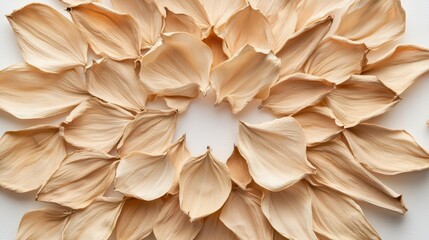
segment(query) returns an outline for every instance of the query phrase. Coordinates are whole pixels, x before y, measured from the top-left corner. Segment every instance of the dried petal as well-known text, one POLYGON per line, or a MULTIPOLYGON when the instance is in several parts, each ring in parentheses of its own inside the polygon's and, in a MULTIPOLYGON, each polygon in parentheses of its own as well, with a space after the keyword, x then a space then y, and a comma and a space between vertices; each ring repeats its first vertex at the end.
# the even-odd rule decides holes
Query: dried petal
POLYGON ((186 97, 182 97, 180 96, 176 97, 172 96, 173 97, 165 97, 163 98, 167 106, 171 109, 175 109, 180 113, 185 112, 188 107, 193 100, 193 98, 186 97))
POLYGON ((175 177, 173 185, 169 193, 173 195, 178 193, 179 191, 179 181, 180 173, 182 169, 184 164, 190 159, 192 158, 192 156, 186 146, 186 135, 183 135, 180 139, 170 146, 168 154, 169 154, 175 168, 176 174, 175 172, 175 177))
POLYGON ((163 31, 165 33, 185 32, 195 36, 195 37, 200 38, 202 35, 201 29, 199 27, 195 22, 194 19, 184 14, 177 14, 172 12, 167 9, 166 14, 165 20, 165 25, 163 31))
POLYGON ((220 239, 225 240, 238 240, 238 239, 231 230, 226 227, 222 221, 220 221, 219 216, 219 212, 217 212, 205 218, 203 226, 199 233, 196 237, 195 240, 216 240, 220 239))
POLYGON ((62 2, 69 5, 75 5, 94 2, 99 2, 102 0, 59 0, 62 2))
POLYGON ((242 189, 246 189, 248 185, 252 182, 252 178, 249 172, 249 169, 246 161, 240 153, 237 147, 235 146, 234 145, 234 149, 231 155, 228 159, 226 163, 229 169, 231 177, 231 180, 235 183, 242 189))
POLYGON ((343 7, 348 3, 344 0, 306 0, 304 1, 300 1, 299 10, 299 16, 296 28, 301 29, 305 28, 317 21, 321 19, 326 18, 328 15, 332 15, 335 11, 343 7))
POLYGON ((211 28, 207 14, 201 1, 199 0, 175 1, 177 0, 164 0, 164 1, 163 5, 169 10, 176 14, 183 14, 192 17, 198 25, 202 30, 204 32, 208 31, 211 28))
POLYGON ((17 235, 17 240, 35 239, 54 240, 61 239, 63 230, 69 218, 69 214, 64 211, 57 209, 41 209, 28 212, 22 217, 19 227, 17 235))
POLYGON ((207 14, 208 19, 211 26, 214 26, 214 28, 217 28, 231 18, 231 16, 248 5, 246 0, 200 0, 207 14))
POLYGON ((209 46, 212 51, 213 57, 213 61, 212 65, 213 67, 227 60, 228 60, 228 56, 224 53, 223 48, 223 39, 222 39, 219 37, 213 32, 211 32, 209 36, 203 40, 204 43, 209 46))

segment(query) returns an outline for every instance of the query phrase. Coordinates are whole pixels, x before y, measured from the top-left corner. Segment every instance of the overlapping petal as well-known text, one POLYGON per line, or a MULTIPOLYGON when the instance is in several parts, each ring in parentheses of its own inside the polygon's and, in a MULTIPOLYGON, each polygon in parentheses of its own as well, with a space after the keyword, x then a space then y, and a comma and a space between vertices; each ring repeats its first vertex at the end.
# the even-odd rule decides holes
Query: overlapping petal
POLYGON ((215 212, 215 213, 209 216, 204 219, 204 223, 199 233, 196 237, 195 240, 215 240, 219 239, 230 240, 238 240, 238 239, 232 231, 225 226, 223 222, 219 219, 219 212, 215 212))
POLYGON ((22 217, 18 230, 16 238, 19 240, 30 239, 37 239, 56 240, 62 238, 62 232, 65 226, 68 221, 70 215, 71 214, 61 209, 40 209, 28 212, 22 217))
POLYGON ((231 180, 236 184, 242 189, 246 189, 248 185, 252 182, 252 176, 250 175, 248 165, 246 161, 241 154, 236 146, 234 146, 234 149, 231 155, 228 159, 226 163, 228 167, 230 172, 231 180))
POLYGON ((181 32, 188 33, 198 38, 202 37, 202 33, 200 28, 196 23, 193 18, 187 15, 183 14, 177 14, 172 12, 167 9, 165 19, 164 18, 165 25, 163 31, 164 33, 168 33, 181 32))
POLYGON ((193 157, 186 146, 186 135, 184 135, 169 147, 168 153, 172 161, 175 168, 175 176, 173 185, 170 190, 169 193, 174 195, 178 193, 179 191, 179 181, 180 173, 182 169, 184 164, 190 159, 193 157))
POLYGON ((298 19, 296 26, 296 29, 302 29, 307 27, 317 21, 331 15, 337 10, 343 7, 347 4, 347 0, 303 0, 305 1, 300 1, 298 19))

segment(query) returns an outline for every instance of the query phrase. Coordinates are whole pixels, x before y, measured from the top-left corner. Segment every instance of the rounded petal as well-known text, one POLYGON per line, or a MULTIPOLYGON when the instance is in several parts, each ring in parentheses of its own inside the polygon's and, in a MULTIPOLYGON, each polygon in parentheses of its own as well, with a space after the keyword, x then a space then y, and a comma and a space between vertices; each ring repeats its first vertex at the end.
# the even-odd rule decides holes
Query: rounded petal
POLYGON ((62 232, 65 226, 69 219, 69 213, 60 209, 41 209, 28 212, 23 216, 21 220, 16 238, 20 240, 29 239, 35 239, 56 240, 62 238, 62 232))

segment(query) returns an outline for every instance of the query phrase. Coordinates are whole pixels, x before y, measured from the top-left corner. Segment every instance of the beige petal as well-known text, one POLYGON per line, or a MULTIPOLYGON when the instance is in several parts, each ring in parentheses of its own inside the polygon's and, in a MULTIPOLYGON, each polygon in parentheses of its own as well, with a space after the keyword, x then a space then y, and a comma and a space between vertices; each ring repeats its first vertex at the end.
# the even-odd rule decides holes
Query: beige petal
POLYGON ((244 8, 248 5, 246 0, 200 0, 207 14, 208 19, 211 25, 217 28, 224 23, 233 15, 240 10, 244 8))
POLYGON ((213 61, 212 65, 213 67, 227 60, 228 60, 228 56, 224 53, 223 48, 223 39, 222 39, 219 37, 213 32, 211 32, 209 36, 203 40, 204 43, 208 46, 209 46, 212 51, 213 57, 213 61))
POLYGON ((401 195, 397 194, 382 183, 374 176, 362 167, 352 154, 344 143, 340 141, 333 140, 327 143, 308 149, 308 159, 316 168, 317 174, 309 177, 313 183, 329 187, 352 197, 358 200, 365 201, 380 207, 401 213, 405 213, 406 209, 403 204, 401 195))
POLYGON ((411 45, 400 45, 376 62, 365 66, 363 74, 376 76, 387 86, 398 94, 402 94, 415 80, 425 73, 429 71, 429 49, 411 45))
POLYGON ((73 214, 66 226, 63 233, 63 240, 89 239, 94 240, 107 240, 114 229, 124 202, 121 200, 106 198, 101 198, 86 208, 73 214))
POLYGON ((401 5, 401 1, 399 0, 376 1, 370 0, 355 0, 348 8, 342 18, 336 34, 357 42, 364 43, 371 48, 376 48, 384 44, 398 39, 402 37, 405 31, 405 12, 401 5), (362 24, 362 18, 363 20, 368 24, 362 24))
MULTIPOLYGON (((279 233, 275 231, 274 230, 273 240, 288 240, 288 239, 284 237, 279 233)), ((321 240, 325 240, 323 239, 318 239, 321 240)))
POLYGON ((308 187, 305 181, 301 181, 280 192, 265 192, 262 199, 261 207, 264 214, 270 222, 271 224, 280 234, 289 239, 301 239, 299 240, 312 239, 317 240, 317 238, 313 231, 312 216, 312 202, 308 187))
POLYGON ((212 61, 212 54, 210 48, 203 43, 198 38, 186 33, 177 33, 165 36, 163 36, 163 44, 153 49, 142 58, 141 63, 140 77, 147 92, 154 95, 161 96, 175 96, 196 97, 198 94, 198 85, 201 91, 205 92, 208 87, 210 68, 212 61), (188 50, 193 48, 193 52, 188 50))
POLYGON ((338 84, 343 82, 350 78, 351 75, 356 74, 360 74, 364 65, 366 64, 367 47, 363 44, 356 44, 340 38, 329 38, 322 42, 309 58, 304 67, 304 72, 313 75, 322 77, 330 81, 338 84))
POLYGON ((157 221, 153 229, 156 239, 161 240, 168 240, 172 239, 177 240, 185 240, 194 239, 203 226, 203 220, 195 220, 191 222, 188 216, 180 209, 178 196, 174 195, 166 202, 165 202, 157 221))
POLYGON ((331 108, 336 117, 347 127, 355 126, 361 122, 384 113, 393 107, 400 100, 393 91, 388 88, 374 76, 354 75, 349 80, 337 86, 337 88, 328 95, 326 99, 327 106, 331 108))
POLYGON ((167 106, 171 109, 175 109, 180 113, 185 112, 189 106, 192 101, 194 100, 193 98, 185 97, 177 97, 171 96, 173 97, 165 97, 163 98, 167 106))
POLYGON ((270 224, 262 212, 260 204, 261 202, 261 193, 255 189, 251 189, 244 190, 237 188, 233 188, 229 197, 221 211, 220 219, 230 230, 234 232, 239 239, 272 239, 273 234, 273 230, 270 224))
POLYGON ((360 124, 358 126, 348 129, 343 133, 356 158, 361 164, 371 171, 387 175, 391 175, 408 172, 423 170, 429 168, 429 153, 422 148, 409 133, 403 130, 393 130, 370 124, 360 124))
POLYGON ((313 224, 314 230, 319 234, 326 239, 344 240, 345 239, 381 239, 377 233, 366 219, 360 207, 351 199, 339 193, 329 189, 321 188, 312 188, 313 224))
POLYGON ((142 35, 136 21, 129 15, 119 13, 104 7, 102 5, 89 3, 90 4, 83 4, 72 7, 69 11, 72 17, 73 21, 81 30, 86 36, 94 52, 99 55, 106 55, 114 60, 135 59, 140 56, 140 48, 142 45, 142 35))
POLYGON ((190 159, 184 164, 179 177, 179 186, 180 190, 179 194, 180 200, 180 206, 183 212, 190 216, 191 220, 193 220, 207 216, 219 210, 227 199, 232 187, 228 168, 225 163, 223 163, 214 158, 210 149, 208 149, 206 153, 200 156, 194 157, 190 159))
POLYGON ((220 239, 225 240, 238 240, 238 239, 233 232, 226 227, 219 218, 219 212, 217 212, 205 218, 203 226, 199 233, 196 237, 195 240, 216 240, 220 239))
POLYGON ((102 0, 59 0, 62 2, 66 4, 72 5, 76 5, 81 4, 95 2, 99 2, 102 0))
POLYGON ((239 112, 250 102, 254 99, 265 99, 269 94, 269 88, 278 80, 280 65, 280 60, 272 53, 266 53, 260 52, 252 47, 247 45, 236 55, 230 59, 218 65, 212 70, 210 79, 212 86, 216 93, 216 104, 226 100, 231 104, 232 112, 235 114, 239 112), (252 58, 252 62, 248 60, 252 58))
POLYGON ((202 30, 204 32, 208 31, 210 28, 210 22, 208 18, 207 14, 201 1, 199 0, 175 1, 177 0, 162 0, 164 1, 163 5, 169 10, 176 14, 184 14, 193 18, 198 25, 202 30))
POLYGON ((63 123, 64 129, 64 136, 67 142, 77 147, 93 149, 99 150, 104 152, 108 152, 117 144, 123 133, 125 128, 134 118, 132 114, 114 105, 102 102, 95 99, 90 99, 80 104, 76 109, 75 108, 63 123))
POLYGON ((56 240, 61 239, 63 230, 69 218, 69 213, 62 210, 56 209, 41 209, 28 212, 23 216, 21 220, 16 238, 19 240, 36 239, 52 240, 56 240))
POLYGON ((17 192, 27 192, 38 189, 58 168, 66 155, 65 144, 57 126, 49 125, 41 125, 23 130, 6 132, 0 140, 0 186, 17 192))
POLYGON ((123 208, 117 222, 116 229, 116 240, 139 240, 143 239, 148 236, 149 236, 161 210, 163 204, 161 200, 157 200, 149 202, 137 200, 138 199, 130 199, 125 201, 123 208))
POLYGON ((0 108, 19 118, 24 119, 44 118, 67 112, 90 96, 86 91, 85 80, 84 75, 75 70, 68 70, 57 74, 45 73, 27 64, 17 64, 0 71, 0 104, 0 108))
POLYGON ((256 183, 268 190, 273 191, 280 191, 292 185, 313 172, 313 168, 306 159, 306 143, 304 134, 297 121, 290 117, 285 117, 268 122, 257 124, 251 124, 240 121, 239 125, 238 148, 243 157, 245 158, 249 166, 250 173, 256 183))
POLYGON ((203 35, 202 34, 200 27, 196 24, 193 18, 188 16, 184 14, 177 14, 172 12, 167 9, 166 14, 165 20, 165 25, 163 31, 165 33, 185 32, 195 36, 195 37, 199 38, 203 35))
POLYGON ((92 95, 109 102, 131 110, 137 111, 145 109, 146 95, 143 91, 143 87, 139 78, 138 71, 135 66, 134 62, 129 60, 120 62, 107 59, 98 63, 94 63, 88 71, 88 90, 92 95))
POLYGON ((137 115, 135 120, 128 125, 125 130, 122 138, 118 145, 118 151, 122 156, 126 156, 133 152, 141 152, 157 154, 165 152, 171 143, 175 132, 177 115, 177 111, 173 110, 147 110, 137 115))
POLYGON ((113 182, 115 176, 115 172, 118 162, 116 157, 94 150, 79 150, 72 153, 66 157, 59 168, 42 187, 38 192, 36 200, 44 202, 51 202, 75 209, 85 208, 105 193, 113 182))
POLYGON ((284 78, 277 82, 270 90, 270 94, 268 98, 262 101, 261 106, 270 109, 276 116, 285 116, 293 114, 307 107, 318 103, 330 92, 334 89, 335 85, 319 77, 299 73, 297 74, 291 75, 284 78))
POLYGON ((250 183, 252 182, 252 178, 249 172, 249 169, 246 161, 240 153, 237 147, 235 146, 234 145, 234 149, 231 155, 228 159, 226 163, 229 169, 232 181, 237 184, 240 188, 245 190, 250 183))
POLYGON ((293 74, 301 70, 301 69, 307 60, 328 32, 330 29, 333 21, 332 17, 328 16, 327 18, 320 20, 297 32, 287 40, 282 49, 277 52, 277 57, 281 59, 280 78, 284 78, 288 75, 293 74))
POLYGON ((331 15, 337 10, 341 8, 345 7, 348 1, 346 0, 305 0, 300 2, 299 9, 299 15, 297 23, 296 29, 302 29, 308 26, 321 19, 325 18, 329 15, 331 15))
POLYGON ((184 164, 190 159, 193 157, 186 146, 186 135, 183 135, 180 139, 170 146, 169 151, 168 153, 172 161, 176 171, 173 185, 169 192, 169 193, 173 195, 178 193, 179 191, 179 181, 180 173, 182 169, 184 164))
POLYGON ((82 34, 73 23, 61 14, 49 6, 37 3, 32 3, 14 12, 7 17, 16 35, 23 59, 29 64, 48 72, 59 72, 79 66, 85 66, 87 63, 87 57, 88 45, 82 34))

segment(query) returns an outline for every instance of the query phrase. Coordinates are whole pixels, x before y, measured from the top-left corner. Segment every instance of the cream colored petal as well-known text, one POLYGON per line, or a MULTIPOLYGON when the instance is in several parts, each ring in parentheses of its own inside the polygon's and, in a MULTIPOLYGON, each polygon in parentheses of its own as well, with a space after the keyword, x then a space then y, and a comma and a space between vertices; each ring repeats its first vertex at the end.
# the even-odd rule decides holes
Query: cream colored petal
POLYGON ((195 37, 199 38, 203 35, 200 28, 195 22, 192 18, 184 14, 177 14, 167 10, 166 13, 165 21, 165 25, 163 31, 165 33, 183 32, 188 33, 195 36, 195 37))
POLYGON ((216 28, 224 23, 233 15, 240 10, 244 8, 248 5, 246 0, 200 0, 207 14, 208 19, 211 25, 216 28))
POLYGON ((220 219, 230 230, 234 232, 239 239, 272 239, 273 233, 273 229, 261 210, 261 193, 255 189, 242 190, 238 188, 233 188, 229 197, 221 210, 220 219))
POLYGON ((37 3, 32 3, 14 12, 7 17, 16 35, 22 56, 27 63, 45 71, 50 72, 59 72, 79 66, 85 66, 87 63, 87 57, 88 45, 82 34, 73 23, 61 14, 49 6, 37 3))
POLYGON ((310 107, 303 110, 292 116, 298 121, 298 122, 303 129, 308 146, 312 146, 317 145, 321 143, 326 142, 337 136, 339 133, 343 131, 343 126, 341 122, 337 120, 332 111, 327 107, 317 106, 313 106, 315 107, 310 107))
POLYGON ((184 164, 190 159, 193 157, 186 146, 186 135, 183 135, 180 139, 170 146, 168 153, 174 165, 176 173, 175 172, 175 177, 173 185, 169 192, 169 194, 173 195, 178 193, 179 191, 179 181, 180 173, 182 169, 184 164))
POLYGON ((146 90, 151 94, 161 96, 175 96, 196 97, 199 89, 194 86, 199 85, 201 91, 205 92, 208 87, 210 68, 212 61, 212 54, 210 48, 203 43, 198 38, 186 33, 177 33, 163 36, 163 44, 153 49, 142 58, 141 63, 140 77, 146 90), (193 91, 184 91, 184 89, 191 87, 193 91))
POLYGON ((212 51, 213 57, 213 61, 212 66, 214 67, 223 62, 227 60, 228 60, 228 56, 224 53, 223 48, 223 39, 222 39, 219 37, 213 32, 211 32, 209 36, 203 40, 204 43, 208 46, 209 46, 212 51))
POLYGON ((209 30, 211 26, 207 14, 201 1, 199 0, 189 0, 185 1, 169 0, 163 0, 163 4, 166 8, 174 13, 179 14, 184 14, 189 16, 193 18, 198 25, 204 32, 209 30))
POLYGON ((161 240, 168 240, 172 239, 177 240, 185 240, 194 239, 203 226, 203 220, 195 220, 191 222, 189 218, 180 208, 178 196, 174 195, 166 202, 164 204, 156 222, 153 231, 156 239, 161 240))
POLYGON ((98 63, 94 63, 88 71, 87 79, 88 87, 88 91, 93 95, 107 102, 112 103, 131 110, 138 111, 145 108, 146 99, 146 95, 143 91, 143 88, 134 62, 129 60, 120 62, 107 59, 98 63))
POLYGON ((19 118, 24 119, 44 118, 67 112, 89 97, 85 85, 85 79, 84 75, 76 70, 68 70, 57 74, 45 73, 27 64, 17 64, 0 71, 0 92, 3 92, 0 96, 0 108, 19 118))
POLYGON ((386 186, 374 176, 362 167, 352 154, 344 143, 335 139, 329 142, 315 147, 308 150, 308 159, 316 167, 317 174, 309 177, 314 184, 327 186, 354 198, 358 200, 365 201, 380 207, 404 214, 407 211, 402 202, 402 197, 386 186))
POLYGON ((376 48, 384 44, 398 39, 402 37, 405 31, 405 12, 401 5, 401 0, 395 0, 377 1, 369 0, 355 0, 348 8, 342 18, 339 26, 336 32, 337 35, 342 36, 354 41, 364 43, 371 48, 376 48), (362 24, 362 19, 364 19, 366 24, 362 24))
POLYGON ((58 168, 66 155, 65 144, 59 130, 59 126, 47 125, 40 125, 23 130, 6 132, 0 140, 0 186, 17 192, 27 192, 38 189, 58 168))
POLYGON ((381 238, 366 219, 360 207, 351 199, 339 193, 329 189, 312 187, 313 222, 314 230, 319 234, 326 239, 342 240, 347 239, 372 239, 377 240, 381 238))
POLYGON ((429 71, 429 49, 411 45, 400 45, 376 62, 365 66, 363 74, 376 76, 387 86, 398 94, 402 94, 415 80, 425 73, 429 71))
POLYGON ((322 77, 330 81, 338 84, 343 82, 350 78, 351 75, 361 73, 364 65, 366 64, 367 47, 363 44, 356 44, 340 38, 329 38, 322 42, 309 58, 304 67, 304 72, 313 75, 322 77))
POLYGON ((301 181, 280 192, 265 192, 262 199, 261 206, 263 212, 272 225, 280 234, 289 239, 298 239, 303 240, 310 239, 317 240, 317 238, 313 231, 312 205, 311 196, 307 185, 305 181, 301 181))
POLYGON ((262 101, 261 106, 270 110, 277 116, 285 116, 293 114, 307 107, 318 103, 329 93, 334 89, 335 85, 319 77, 299 73, 283 78, 270 88, 270 94, 268 98, 262 101))
POLYGON ((173 110, 148 110, 138 114, 135 120, 128 125, 125 130, 122 138, 118 145, 118 151, 122 156, 126 156, 133 152, 141 152, 156 154, 165 152, 171 143, 175 132, 177 115, 177 111, 173 110))
POLYGON ((137 200, 138 199, 130 199, 125 201, 123 208, 117 222, 116 229, 116 240, 140 240, 145 238, 149 236, 157 219, 163 205, 162 200, 157 200, 149 202, 137 200))
POLYGON ((95 2, 99 2, 102 0, 59 0, 62 2, 66 4, 72 5, 76 5, 81 4, 95 2))
POLYGON ((69 143, 77 147, 93 149, 99 150, 104 152, 108 152, 117 144, 123 133, 125 128, 134 118, 132 114, 114 105, 102 102, 95 99, 90 99, 80 104, 76 109, 75 108, 63 123, 65 140, 69 143))
POLYGON ((234 146, 234 149, 231 155, 228 159, 226 163, 229 169, 232 181, 237 184, 240 188, 245 190, 250 183, 252 182, 252 178, 249 172, 248 164, 241 154, 236 146, 234 146))
POLYGON ((115 176, 115 172, 118 162, 116 157, 94 150, 79 150, 72 153, 66 157, 59 168, 41 188, 37 194, 37 201, 57 203, 61 205, 75 209, 81 209, 86 207, 96 200, 100 196, 104 194, 113 182, 115 176))
POLYGON ((296 120, 290 117, 285 117, 268 122, 257 124, 251 124, 240 121, 239 125, 238 146, 239 151, 246 160, 253 180, 259 185, 270 191, 280 191, 292 185, 313 172, 313 168, 306 159, 306 141, 303 131, 296 120))
POLYGON ((140 51, 142 35, 136 21, 131 16, 108 9, 99 4, 90 4, 83 4, 72 7, 69 11, 72 17, 73 21, 81 30, 86 36, 94 52, 99 55, 106 55, 114 60, 135 59, 140 56, 140 51))
POLYGON ((388 88, 374 76, 354 75, 348 80, 341 84, 326 97, 327 106, 331 108, 336 117, 347 127, 355 126, 361 122, 384 113, 393 107, 400 100, 394 92, 388 88))
POLYGON ((186 111, 190 104, 194 99, 193 98, 185 97, 177 97, 171 96, 173 97, 165 97, 163 98, 167 106, 171 109, 177 109, 179 113, 182 113, 186 111))
POLYGON ((337 10, 341 8, 345 7, 348 1, 346 0, 305 0, 300 2, 299 9, 299 15, 297 23, 296 29, 302 29, 308 26, 321 19, 325 18, 329 15, 331 15, 337 10))
POLYGON ((281 61, 280 78, 284 78, 288 75, 293 74, 301 70, 301 69, 307 60, 328 32, 330 29, 333 21, 332 17, 328 16, 327 18, 320 20, 297 32, 287 40, 282 49, 276 53, 277 57, 282 60, 281 61))
POLYGON ((356 158, 362 165, 371 171, 387 175, 393 175, 401 173, 423 170, 429 168, 429 153, 422 148, 409 133, 403 130, 393 130, 370 124, 360 124, 355 127, 348 129, 343 133, 356 158))
POLYGON ((254 99, 265 99, 269 94, 269 88, 278 80, 280 65, 280 60, 272 53, 266 53, 260 52, 247 44, 239 53, 227 61, 220 64, 213 69, 211 73, 210 80, 212 86, 216 93, 216 105, 226 100, 230 103, 233 113, 235 114, 239 112, 250 102, 254 99), (248 60, 252 58, 252 62, 248 60))
POLYGON ((238 240, 238 239, 232 231, 226 227, 222 221, 220 221, 219 216, 219 212, 217 212, 205 218, 203 226, 199 233, 196 237, 195 240, 216 240, 220 239, 225 240, 238 240))
POLYGON ((52 240, 56 240, 61 239, 63 230, 69 218, 69 213, 59 209, 41 209, 28 212, 22 217, 19 227, 16 239, 18 240, 37 239, 52 240))
POLYGON ((106 198, 101 198, 86 208, 73 214, 70 218, 69 222, 66 225, 63 232, 63 240, 89 239, 94 240, 107 240, 113 231, 122 208, 124 202, 121 200, 106 198))

